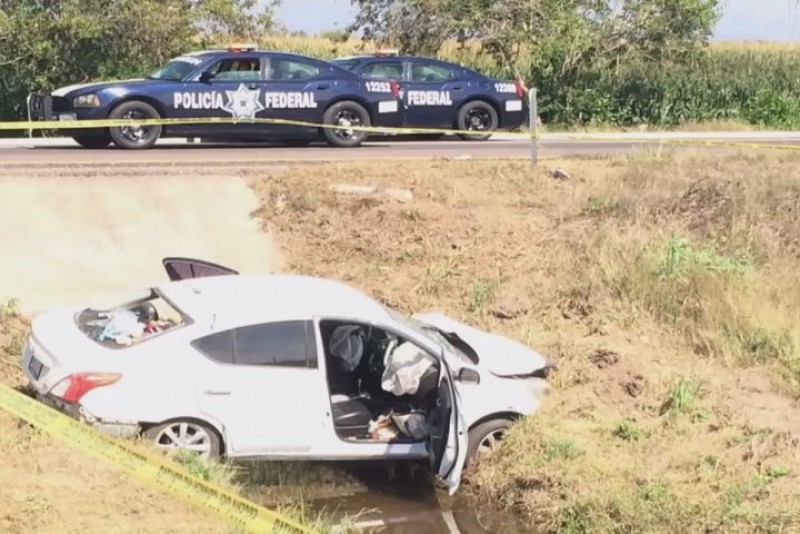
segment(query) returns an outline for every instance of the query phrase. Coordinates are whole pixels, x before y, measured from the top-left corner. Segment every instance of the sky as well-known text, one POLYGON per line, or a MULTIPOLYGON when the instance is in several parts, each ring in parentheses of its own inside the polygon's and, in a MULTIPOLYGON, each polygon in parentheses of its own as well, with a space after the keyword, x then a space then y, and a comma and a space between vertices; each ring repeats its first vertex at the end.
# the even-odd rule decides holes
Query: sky
MULTIPOLYGON (((800 0, 719 0, 723 10, 723 15, 714 33, 714 40, 751 40, 800 41, 800 0)), ((352 21, 355 11, 349 0, 284 0, 278 12, 279 19, 292 31, 303 31, 312 34, 331 29, 342 28, 352 21)))

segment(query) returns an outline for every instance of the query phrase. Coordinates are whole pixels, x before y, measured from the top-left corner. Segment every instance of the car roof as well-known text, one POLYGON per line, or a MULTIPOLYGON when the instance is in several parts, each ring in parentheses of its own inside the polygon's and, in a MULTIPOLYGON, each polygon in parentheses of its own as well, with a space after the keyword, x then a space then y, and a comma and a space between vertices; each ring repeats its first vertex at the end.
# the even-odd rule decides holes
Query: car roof
POLYGON ((211 49, 201 50, 183 54, 183 56, 208 56, 245 55, 249 54, 262 55, 289 57, 306 60, 310 60, 324 63, 324 61, 313 57, 301 54, 277 50, 255 49, 233 49, 235 50, 221 48, 219 49, 211 49))
POLYGON ((388 309, 377 301, 353 287, 334 280, 304 275, 269 274, 241 274, 213 276, 163 283, 156 289, 182 311, 194 319, 215 317, 216 324, 223 328, 235 327, 239 324, 299 319, 309 319, 315 316, 344 317, 371 321, 392 319, 388 309))

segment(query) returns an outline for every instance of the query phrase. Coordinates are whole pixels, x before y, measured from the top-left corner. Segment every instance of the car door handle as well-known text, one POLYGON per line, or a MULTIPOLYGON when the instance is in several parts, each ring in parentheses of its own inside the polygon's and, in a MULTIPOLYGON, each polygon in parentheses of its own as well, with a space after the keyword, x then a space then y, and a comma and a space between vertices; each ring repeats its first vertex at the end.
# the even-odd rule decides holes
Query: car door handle
POLYGON ((453 91, 459 91, 463 90, 463 87, 461 86, 457 86, 452 88, 453 91))
POLYGON ((227 391, 225 391, 207 390, 203 392, 204 395, 217 396, 226 396, 231 394, 231 392, 227 391))
POLYGON ((248 89, 254 90, 259 88, 258 84, 251 83, 253 84, 247 84, 248 89))
POLYGON ((330 85, 328 84, 321 84, 316 87, 319 90, 325 90, 330 89, 330 85))

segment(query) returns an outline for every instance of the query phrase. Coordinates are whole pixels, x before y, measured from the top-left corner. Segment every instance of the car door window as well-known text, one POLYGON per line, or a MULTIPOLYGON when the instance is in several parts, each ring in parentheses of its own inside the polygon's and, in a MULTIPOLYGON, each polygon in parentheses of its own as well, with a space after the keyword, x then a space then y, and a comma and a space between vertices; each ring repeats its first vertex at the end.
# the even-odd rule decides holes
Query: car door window
POLYGON ((411 81, 418 82, 443 82, 452 78, 452 71, 448 68, 438 65, 430 63, 413 63, 411 67, 411 81))
POLYGON ((191 343, 193 347, 209 358, 217 362, 242 366, 261 366, 317 368, 316 344, 313 329, 313 324, 309 321, 287 321, 247 326, 221 332, 200 338, 191 343))
POLYGON ((317 77, 320 71, 318 67, 305 62, 280 58, 271 58, 268 79, 272 81, 306 81, 317 77))
POLYGON ((233 355, 233 338, 232 331, 228 330, 198 339, 192 342, 191 345, 209 358, 219 363, 230 364, 234 364, 233 355))
POLYGON ((246 82, 255 82, 261 80, 261 61, 257 58, 226 58, 214 63, 208 70, 213 76, 213 81, 246 82))
POLYGON ((373 62, 368 64, 362 69, 360 73, 362 77, 371 79, 390 80, 390 79, 399 80, 403 79, 403 67, 401 62, 397 61, 393 61, 389 62, 373 62))

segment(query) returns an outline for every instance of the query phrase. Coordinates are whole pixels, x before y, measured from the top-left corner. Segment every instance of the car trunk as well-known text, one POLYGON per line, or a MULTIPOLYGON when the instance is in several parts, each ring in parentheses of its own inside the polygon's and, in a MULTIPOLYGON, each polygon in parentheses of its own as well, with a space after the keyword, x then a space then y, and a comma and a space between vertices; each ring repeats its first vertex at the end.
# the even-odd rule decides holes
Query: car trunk
POLYGON ((82 332, 76 324, 74 319, 80 308, 71 307, 58 309, 40 315, 32 321, 31 332, 23 357, 23 369, 31 384, 38 393, 45 394, 57 383, 72 372, 95 369, 102 360, 102 353, 105 349, 100 347, 82 332))

